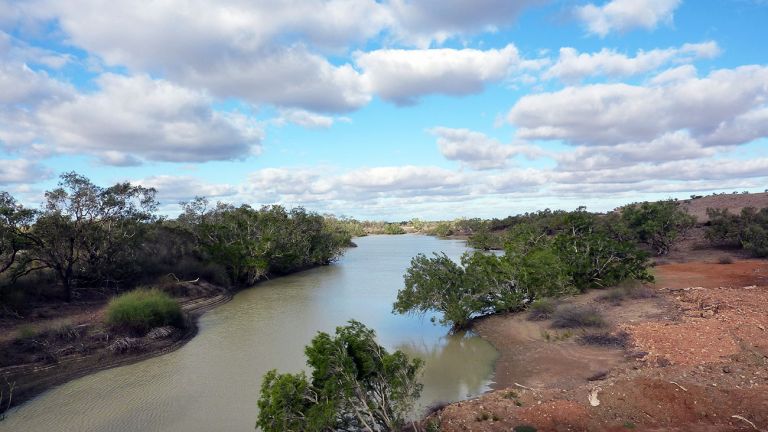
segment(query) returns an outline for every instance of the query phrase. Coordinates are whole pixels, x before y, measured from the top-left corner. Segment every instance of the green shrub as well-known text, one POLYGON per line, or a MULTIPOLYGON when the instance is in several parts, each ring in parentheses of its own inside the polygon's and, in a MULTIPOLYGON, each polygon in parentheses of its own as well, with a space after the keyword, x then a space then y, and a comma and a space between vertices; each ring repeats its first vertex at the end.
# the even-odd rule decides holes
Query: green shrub
POLYGON ((415 402, 420 397, 422 386, 418 381, 423 362, 418 359, 411 359, 401 351, 390 353, 376 342, 374 331, 352 319, 347 326, 337 327, 335 335, 320 332, 305 349, 308 367, 312 370, 308 376, 305 372, 278 374, 274 369, 265 375, 261 388, 257 426, 266 432, 343 430, 393 432, 402 430, 415 402))
POLYGON ((122 294, 112 299, 107 306, 106 319, 107 324, 113 327, 127 330, 134 333, 144 335, 152 328, 171 325, 180 328, 184 326, 182 311, 178 303, 168 295, 156 289, 140 289, 122 294))
POLYGON ((528 319, 532 321, 543 320, 549 319, 556 308, 554 301, 548 298, 541 298, 536 300, 531 303, 528 309, 528 319))
POLYGON ((748 251, 757 257, 768 257, 768 208, 757 209, 748 207, 743 209, 740 215, 731 214, 727 209, 706 209, 710 220, 704 235, 711 243, 722 246, 739 246, 748 251))
POLYGON ((600 313, 597 309, 590 307, 583 307, 571 306, 557 309, 553 315, 552 327, 557 328, 599 327, 603 327, 607 324, 600 313))
POLYGON ((624 222, 639 242, 644 243, 651 247, 657 255, 666 255, 677 238, 682 235, 695 224, 695 218, 679 207, 679 203, 673 200, 656 202, 646 202, 628 206, 622 209, 621 216, 624 222))

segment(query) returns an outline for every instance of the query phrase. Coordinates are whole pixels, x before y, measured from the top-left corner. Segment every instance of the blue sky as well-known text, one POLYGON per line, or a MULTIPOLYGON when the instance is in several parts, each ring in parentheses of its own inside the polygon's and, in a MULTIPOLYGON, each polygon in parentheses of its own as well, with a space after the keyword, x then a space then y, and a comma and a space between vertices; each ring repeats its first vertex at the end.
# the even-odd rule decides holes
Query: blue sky
POLYGON ((764 191, 768 186, 768 52, 761 41, 768 40, 768 2, 757 0, 614 0, 610 1, 502 0, 320 0, 260 1, 166 0, 158 2, 82 0, 0 0, 0 190, 8 190, 28 205, 35 205, 63 172, 74 170, 104 185, 126 180, 157 188, 165 213, 175 214, 178 202, 200 195, 232 203, 302 205, 313 210, 370 219, 494 217, 550 207, 606 210, 633 201, 737 190, 764 191))

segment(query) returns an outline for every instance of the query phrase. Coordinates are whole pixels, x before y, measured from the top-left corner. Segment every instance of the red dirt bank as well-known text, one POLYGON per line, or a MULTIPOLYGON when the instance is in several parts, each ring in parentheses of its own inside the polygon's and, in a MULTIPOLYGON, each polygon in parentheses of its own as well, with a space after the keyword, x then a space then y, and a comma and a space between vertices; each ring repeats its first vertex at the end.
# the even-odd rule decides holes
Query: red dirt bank
POLYGON ((669 264, 656 267, 657 283, 653 288, 659 295, 654 299, 628 300, 619 307, 595 302, 595 293, 577 297, 568 302, 598 304, 609 321, 630 335, 630 345, 627 349, 584 347, 571 340, 547 342, 536 329, 519 330, 532 325, 519 316, 493 317, 478 324, 478 332, 496 345, 501 354, 497 370, 498 390, 473 400, 451 404, 432 418, 439 419, 442 431, 511 431, 515 426, 532 425, 539 431, 768 431, 768 260, 745 260, 729 264, 698 262, 669 264), (590 403, 589 394, 595 395, 596 406, 590 403), (606 378, 597 376, 602 368, 606 378))

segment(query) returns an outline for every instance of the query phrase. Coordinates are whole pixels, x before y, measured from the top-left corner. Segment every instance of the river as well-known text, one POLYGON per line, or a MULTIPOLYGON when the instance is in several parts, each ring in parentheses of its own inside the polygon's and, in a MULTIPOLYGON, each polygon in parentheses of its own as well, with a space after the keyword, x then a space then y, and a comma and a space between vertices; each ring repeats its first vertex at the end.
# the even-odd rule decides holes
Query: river
POLYGON ((375 329, 380 343, 390 349, 400 349, 427 360, 422 381, 425 385, 420 404, 424 406, 437 401, 457 401, 488 390, 497 353, 490 344, 474 335, 448 335, 447 328, 431 323, 428 317, 394 315, 390 312, 397 292, 403 285, 402 277, 412 257, 419 253, 445 252, 451 258, 458 259, 467 248, 464 242, 417 235, 395 236, 373 236, 355 239, 359 247, 351 249, 335 264, 264 282, 237 294, 232 301, 207 313, 200 318, 198 335, 177 351, 131 365, 107 370, 75 380, 51 390, 11 411, 7 420, 0 423, 0 431, 28 432, 145 431, 193 432, 254 430, 261 379, 265 372, 274 368, 282 372, 295 372, 305 368, 303 348, 318 331, 332 332, 334 328, 353 318, 375 329))

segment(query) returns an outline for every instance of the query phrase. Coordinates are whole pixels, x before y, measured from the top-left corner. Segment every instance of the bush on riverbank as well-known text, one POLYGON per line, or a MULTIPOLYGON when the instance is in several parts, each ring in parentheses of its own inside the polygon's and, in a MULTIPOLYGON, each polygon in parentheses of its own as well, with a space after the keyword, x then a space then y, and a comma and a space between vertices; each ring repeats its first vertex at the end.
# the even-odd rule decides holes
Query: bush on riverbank
POLYGON ((26 208, 8 193, 0 191, 0 316, 19 316, 29 304, 50 301, 67 301, 97 299, 127 291, 141 285, 154 283, 158 278, 171 274, 182 280, 204 279, 221 286, 248 286, 270 275, 285 274, 336 261, 351 244, 353 222, 322 216, 299 207, 290 210, 280 206, 251 207, 247 205, 237 207, 222 203, 211 206, 205 198, 197 198, 183 205, 184 212, 176 219, 167 219, 157 214, 156 190, 124 182, 102 188, 76 172, 63 173, 57 187, 45 193, 45 202, 37 209, 26 208))
POLYGON ((110 301, 106 311, 106 323, 114 328, 144 336, 152 328, 165 326, 184 327, 184 318, 179 304, 168 295, 158 290, 137 289, 133 291, 119 295, 110 301))
POLYGON ((578 291, 612 286, 628 280, 652 281, 647 255, 633 243, 611 233, 598 217, 580 208, 572 212, 545 213, 539 218, 532 217, 513 226, 506 235, 503 256, 489 255, 480 252, 466 253, 458 265, 444 255, 414 257, 405 275, 405 287, 399 292, 394 307, 394 312, 423 314, 432 311, 441 313, 440 323, 451 325, 455 331, 469 326, 472 319, 484 315, 522 310, 543 297, 553 298, 578 291))
POLYGON ((296 374, 279 374, 274 370, 267 373, 262 383, 257 426, 266 432, 346 430, 363 430, 387 432, 401 431, 409 414, 422 389, 418 379, 422 366, 422 360, 411 359, 401 351, 390 353, 375 341, 375 332, 357 321, 351 320, 347 326, 337 327, 334 337, 321 331, 304 350, 311 370, 310 378, 303 372, 296 374))

